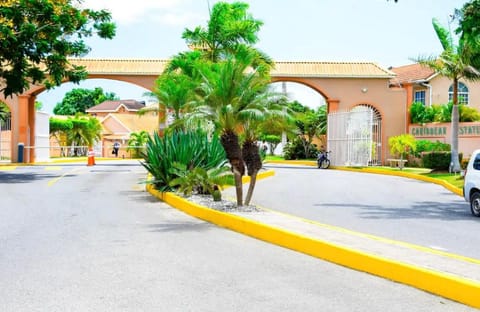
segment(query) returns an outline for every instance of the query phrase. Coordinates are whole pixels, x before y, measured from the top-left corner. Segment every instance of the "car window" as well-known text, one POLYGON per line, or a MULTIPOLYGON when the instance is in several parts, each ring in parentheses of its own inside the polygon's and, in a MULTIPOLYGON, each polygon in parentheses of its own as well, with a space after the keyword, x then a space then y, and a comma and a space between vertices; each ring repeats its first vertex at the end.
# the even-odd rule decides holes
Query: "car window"
POLYGON ((480 154, 477 154, 474 160, 473 164, 473 168, 477 170, 480 170, 480 154))

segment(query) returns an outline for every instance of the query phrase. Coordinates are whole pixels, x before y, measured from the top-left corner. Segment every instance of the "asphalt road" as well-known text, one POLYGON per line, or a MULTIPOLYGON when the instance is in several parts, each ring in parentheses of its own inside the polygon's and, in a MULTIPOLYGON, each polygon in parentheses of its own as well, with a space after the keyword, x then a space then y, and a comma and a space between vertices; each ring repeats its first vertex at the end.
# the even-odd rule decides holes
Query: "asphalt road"
MULTIPOLYGON (((471 215, 469 205, 459 196, 438 185, 400 177, 351 172, 338 170, 323 170, 313 167, 299 166, 269 165, 265 168, 275 169, 275 175, 264 180, 258 180, 253 197, 252 202, 258 205, 324 223, 392 239, 420 245, 469 257, 480 259, 480 249, 476 237, 480 224, 480 218, 476 218, 471 215)), ((234 189, 226 192, 232 197, 234 189)))
POLYGON ((11 171, 0 171, 0 311, 12 312, 35 311, 302 311, 474 311, 467 307, 424 292, 363 273, 354 271, 238 234, 190 217, 159 202, 143 190, 144 169, 134 162, 122 162, 114 165, 98 164, 93 167, 71 165, 38 167, 21 167, 11 171))

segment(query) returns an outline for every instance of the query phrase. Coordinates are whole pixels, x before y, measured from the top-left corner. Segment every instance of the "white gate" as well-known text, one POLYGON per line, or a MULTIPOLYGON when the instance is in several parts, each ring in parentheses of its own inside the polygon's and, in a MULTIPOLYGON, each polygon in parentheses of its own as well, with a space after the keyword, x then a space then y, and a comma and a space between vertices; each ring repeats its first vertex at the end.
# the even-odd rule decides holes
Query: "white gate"
POLYGON ((9 116, 4 119, 0 119, 0 161, 3 162, 10 162, 11 160, 11 138, 12 134, 11 127, 11 117, 9 116))
POLYGON ((373 107, 366 105, 359 105, 352 110, 347 112, 336 112, 328 114, 328 121, 327 138, 328 150, 332 150, 331 159, 332 165, 343 166, 360 166, 379 165, 381 158, 381 117, 378 111, 373 107))

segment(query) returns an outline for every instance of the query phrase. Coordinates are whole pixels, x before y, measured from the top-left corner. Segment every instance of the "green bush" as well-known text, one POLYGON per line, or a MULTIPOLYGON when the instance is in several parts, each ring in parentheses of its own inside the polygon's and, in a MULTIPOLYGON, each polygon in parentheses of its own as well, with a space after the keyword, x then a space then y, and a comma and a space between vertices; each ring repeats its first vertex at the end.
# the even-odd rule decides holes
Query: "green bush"
MULTIPOLYGON (((451 161, 451 152, 447 151, 434 151, 432 152, 425 152, 421 154, 422 162, 424 168, 429 168, 435 170, 449 170, 451 161)), ((459 160, 463 159, 463 154, 459 153, 459 160)))
POLYGON ((428 140, 417 140, 416 143, 416 150, 413 152, 413 156, 418 157, 420 157, 422 153, 426 152, 439 151, 450 151, 451 149, 450 144, 440 142, 440 141, 433 142, 428 140))
POLYGON ((315 144, 310 144, 310 151, 309 155, 305 155, 305 149, 301 139, 298 136, 291 141, 286 144, 286 145, 283 149, 284 158, 287 160, 303 159, 316 158, 318 154, 318 150, 315 144))
POLYGON ((218 136, 209 137, 207 133, 199 129, 192 131, 167 133, 162 138, 156 133, 148 139, 146 146, 146 150, 142 164, 153 177, 152 182, 159 191, 170 191, 175 190, 175 187, 170 185, 171 181, 179 177, 179 168, 185 168, 185 171, 190 171, 198 167, 208 171, 211 169, 226 166, 227 161, 224 149, 219 140, 218 136))

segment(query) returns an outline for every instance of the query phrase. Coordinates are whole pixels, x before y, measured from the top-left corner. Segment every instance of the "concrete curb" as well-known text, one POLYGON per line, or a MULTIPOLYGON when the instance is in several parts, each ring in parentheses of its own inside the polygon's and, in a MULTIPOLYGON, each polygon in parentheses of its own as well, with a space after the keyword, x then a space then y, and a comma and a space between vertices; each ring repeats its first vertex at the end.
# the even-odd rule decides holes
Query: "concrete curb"
MULTIPOLYGON (((168 204, 192 216, 217 225, 258 239, 344 266, 353 269, 365 272, 411 286, 480 309, 480 301, 478 297, 480 290, 480 283, 437 271, 417 267, 390 259, 369 254, 356 250, 305 236, 279 228, 257 222, 244 217, 218 211, 192 203, 170 192, 165 193, 155 190, 150 183, 146 189, 154 196, 168 204)), ((273 175, 273 170, 259 174, 258 179, 273 175)))

